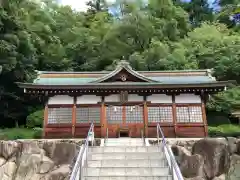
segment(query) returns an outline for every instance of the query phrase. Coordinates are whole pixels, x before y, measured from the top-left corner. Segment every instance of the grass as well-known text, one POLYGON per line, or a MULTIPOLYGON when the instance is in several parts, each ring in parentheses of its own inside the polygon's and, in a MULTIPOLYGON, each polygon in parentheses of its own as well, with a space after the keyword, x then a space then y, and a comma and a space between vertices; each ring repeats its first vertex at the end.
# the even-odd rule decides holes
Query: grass
POLYGON ((216 137, 228 137, 226 136, 240 137, 240 125, 226 124, 222 124, 224 125, 214 126, 209 126, 208 128, 209 136, 216 137))
POLYGON ((41 137, 41 128, 35 129, 31 128, 33 129, 27 128, 11 128, 7 129, 0 129, 0 140, 8 140, 25 139, 37 139, 41 137))

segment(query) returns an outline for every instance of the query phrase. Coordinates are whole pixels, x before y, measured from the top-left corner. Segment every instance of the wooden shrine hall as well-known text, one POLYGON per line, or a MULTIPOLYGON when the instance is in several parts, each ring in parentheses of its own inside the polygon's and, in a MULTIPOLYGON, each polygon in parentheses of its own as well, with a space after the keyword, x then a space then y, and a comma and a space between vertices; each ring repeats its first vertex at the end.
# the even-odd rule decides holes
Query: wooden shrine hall
POLYGON ((226 81, 218 81, 212 76, 210 70, 159 71, 134 71, 127 61, 120 61, 114 71, 110 72, 106 71, 94 72, 46 72, 38 71, 38 76, 33 83, 18 83, 19 87, 23 88, 25 93, 45 97, 46 100, 44 118, 44 138, 70 138, 74 137, 81 138, 86 137, 91 122, 94 122, 95 127, 94 129, 96 137, 105 137, 108 129, 108 137, 141 137, 142 133, 147 137, 156 137, 156 126, 159 122, 166 137, 203 137, 208 135, 205 108, 206 101, 210 94, 217 93, 226 89, 230 82, 226 81))

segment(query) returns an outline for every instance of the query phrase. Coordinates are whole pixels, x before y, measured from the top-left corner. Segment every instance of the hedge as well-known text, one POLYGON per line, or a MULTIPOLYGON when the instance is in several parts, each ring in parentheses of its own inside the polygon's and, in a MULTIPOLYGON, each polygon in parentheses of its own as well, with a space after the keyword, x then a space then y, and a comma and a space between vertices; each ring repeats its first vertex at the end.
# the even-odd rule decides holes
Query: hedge
POLYGON ((214 126, 216 127, 212 126, 209 126, 208 129, 208 133, 210 137, 240 137, 240 125, 226 124, 222 124, 224 125, 214 126))

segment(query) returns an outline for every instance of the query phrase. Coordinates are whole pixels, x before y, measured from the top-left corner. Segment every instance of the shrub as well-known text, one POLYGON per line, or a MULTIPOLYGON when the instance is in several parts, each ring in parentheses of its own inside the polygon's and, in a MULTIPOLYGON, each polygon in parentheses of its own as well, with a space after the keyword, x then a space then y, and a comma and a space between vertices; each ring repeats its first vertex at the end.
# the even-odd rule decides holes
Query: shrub
POLYGON ((42 127, 44 116, 44 110, 40 110, 33 112, 33 113, 28 116, 27 115, 27 120, 26 124, 28 128, 41 127, 42 127))
POLYGON ((209 136, 214 137, 240 137, 240 127, 239 125, 227 124, 222 124, 224 125, 220 125, 215 127, 208 127, 208 130, 209 136))
POLYGON ((36 139, 41 139, 42 137, 43 129, 41 128, 36 128, 32 129, 34 130, 33 138, 36 139))
POLYGON ((33 139, 34 137, 34 131, 33 129, 23 128, 13 128, 9 129, 5 129, 1 130, 1 136, 5 138, 2 139, 6 140, 10 140, 23 139, 33 139))

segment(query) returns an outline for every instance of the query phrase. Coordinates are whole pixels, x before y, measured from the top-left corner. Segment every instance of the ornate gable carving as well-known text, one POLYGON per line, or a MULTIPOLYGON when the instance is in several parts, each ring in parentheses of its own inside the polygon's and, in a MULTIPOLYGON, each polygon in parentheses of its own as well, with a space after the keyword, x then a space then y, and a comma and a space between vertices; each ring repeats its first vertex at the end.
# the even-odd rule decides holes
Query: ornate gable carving
POLYGON ((141 74, 140 74, 132 69, 132 68, 127 61, 120 61, 118 64, 116 69, 110 73, 100 78, 95 81, 91 82, 93 83, 110 82, 157 82, 155 81, 150 79, 141 74))

